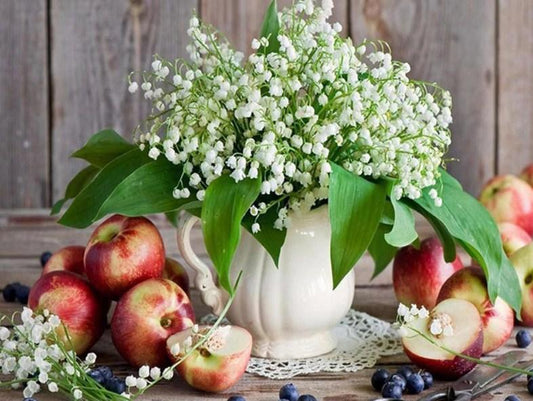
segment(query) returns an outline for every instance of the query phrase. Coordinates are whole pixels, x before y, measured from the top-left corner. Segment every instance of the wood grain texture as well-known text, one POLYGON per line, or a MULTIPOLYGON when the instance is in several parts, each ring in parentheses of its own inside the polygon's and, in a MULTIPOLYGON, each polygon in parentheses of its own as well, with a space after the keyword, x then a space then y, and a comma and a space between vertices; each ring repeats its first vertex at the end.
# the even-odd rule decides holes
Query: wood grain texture
POLYGON ((185 57, 186 31, 192 10, 197 7, 197 0, 131 0, 108 1, 104 0, 85 1, 81 0, 51 0, 52 41, 51 45, 53 98, 53 130, 52 134, 53 156, 53 195, 55 200, 62 196, 67 183, 84 163, 68 159, 72 151, 83 145, 92 134, 106 127, 112 128, 127 138, 131 138, 133 128, 148 115, 150 106, 140 93, 132 95, 127 91, 127 76, 130 71, 141 71, 150 67, 153 54, 157 53, 167 58, 185 57))
POLYGON ((351 35, 357 43, 364 38, 386 40, 391 46, 394 58, 409 62, 412 69, 410 77, 437 83, 451 91, 453 102, 452 144, 448 155, 460 161, 448 163, 449 169, 472 195, 477 195, 483 183, 495 173, 495 0, 480 1, 470 0, 350 0, 351 35))
POLYGON ((0 1, 0 125, 1 132, 0 161, 0 208, 27 208, 48 206, 49 201, 49 153, 48 130, 49 123, 48 114, 48 53, 46 0, 17 0, 0 1))
POLYGON ((507 173, 518 174, 526 164, 533 163, 533 14, 533 8, 531 2, 527 0, 499 0, 499 61, 498 134, 498 173, 507 173))
MULTIPOLYGON (((226 36, 235 48, 250 55, 251 50, 250 46, 252 38, 256 38, 259 34, 264 15, 270 1, 262 0, 200 0, 200 6, 201 16, 204 21, 210 23, 226 36)), ((339 21, 343 26, 343 33, 348 33, 348 23, 347 0, 336 0, 333 15, 330 21, 339 21)), ((278 7, 279 10, 292 4, 292 0, 278 0, 278 7)))

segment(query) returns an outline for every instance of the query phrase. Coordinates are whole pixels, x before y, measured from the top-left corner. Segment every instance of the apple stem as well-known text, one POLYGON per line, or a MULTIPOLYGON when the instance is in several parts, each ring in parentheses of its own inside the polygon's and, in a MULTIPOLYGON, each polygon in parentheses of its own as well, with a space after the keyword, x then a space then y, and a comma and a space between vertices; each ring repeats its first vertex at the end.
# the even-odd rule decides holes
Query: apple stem
POLYGON ((526 370, 510 366, 504 365, 499 364, 488 361, 481 360, 452 350, 446 347, 429 337, 424 333, 413 327, 407 326, 410 330, 419 335, 434 345, 449 353, 453 355, 469 361, 475 362, 475 363, 508 371, 510 372, 524 374, 528 376, 533 376, 533 372, 526 370))

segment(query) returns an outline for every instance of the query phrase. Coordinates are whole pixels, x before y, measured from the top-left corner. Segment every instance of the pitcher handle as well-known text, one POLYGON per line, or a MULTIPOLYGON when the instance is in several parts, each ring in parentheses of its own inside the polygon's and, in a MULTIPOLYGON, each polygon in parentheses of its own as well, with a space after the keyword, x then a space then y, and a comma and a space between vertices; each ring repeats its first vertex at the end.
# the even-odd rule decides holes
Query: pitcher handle
POLYGON ((196 287, 200 292, 202 301, 212 310, 214 314, 219 315, 222 311, 228 299, 227 293, 216 286, 211 270, 195 253, 191 245, 190 235, 193 227, 200 219, 193 215, 185 214, 183 218, 180 222, 178 230, 177 243, 182 256, 189 266, 196 272, 194 282, 196 287))

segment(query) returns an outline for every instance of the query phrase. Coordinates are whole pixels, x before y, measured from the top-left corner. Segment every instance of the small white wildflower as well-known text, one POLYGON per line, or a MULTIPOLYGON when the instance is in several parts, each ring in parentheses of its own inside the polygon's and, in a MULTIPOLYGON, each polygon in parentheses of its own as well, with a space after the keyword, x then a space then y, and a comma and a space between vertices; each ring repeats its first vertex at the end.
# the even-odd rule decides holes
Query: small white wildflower
POLYGON ((57 383, 53 382, 49 382, 47 386, 49 392, 54 393, 59 391, 59 389, 57 383))
POLYGON ((77 389, 74 389, 72 394, 73 394, 74 399, 79 400, 83 398, 83 393, 80 389, 76 388, 77 389))
POLYGON ((138 373, 140 378, 145 378, 149 377, 150 371, 150 369, 148 365, 144 365, 139 368, 139 372, 138 373))
POLYGON ((126 377, 125 382, 126 386, 129 387, 136 387, 137 383, 137 379, 135 376, 131 375, 130 375, 126 377))
POLYGON ((251 48, 255 50, 259 49, 259 48, 261 45, 260 41, 254 38, 252 41, 251 46, 251 48))
POLYGON ((157 380, 159 379, 161 375, 161 371, 159 367, 152 367, 150 370, 150 376, 153 380, 157 380))
POLYGON ((453 329, 452 325, 448 324, 446 324, 443 329, 442 335, 443 334, 445 336, 452 336, 454 332, 453 329))
POLYGON ((418 313, 418 317, 422 319, 427 318, 429 315, 429 311, 423 306, 419 309, 418 313))
POLYGON ((128 87, 128 91, 133 94, 133 93, 137 92, 138 88, 139 87, 137 82, 131 82, 129 86, 128 87))
POLYGON ((95 363, 97 358, 96 354, 92 352, 91 352, 86 355, 85 360, 86 363, 91 365, 95 363))
POLYGON ((432 319, 431 323, 430 324, 430 333, 436 336, 437 336, 443 333, 443 328, 440 320, 438 319, 432 319))
POLYGON ((252 233, 258 233, 261 229, 259 223, 255 222, 257 223, 252 224, 251 230, 252 228, 252 233))
POLYGON ((144 378, 138 378, 136 382, 136 387, 140 390, 141 390, 147 387, 148 384, 146 379, 144 378))
POLYGON ((165 368, 162 375, 165 380, 171 380, 174 374, 173 369, 170 367, 166 367, 168 368, 165 368))
POLYGON ((0 341, 4 341, 8 339, 10 336, 10 332, 7 328, 2 326, 1 328, 0 326, 0 341))
POLYGON ((402 303, 400 303, 397 310, 397 315, 402 317, 407 315, 409 312, 409 308, 405 305, 402 303))

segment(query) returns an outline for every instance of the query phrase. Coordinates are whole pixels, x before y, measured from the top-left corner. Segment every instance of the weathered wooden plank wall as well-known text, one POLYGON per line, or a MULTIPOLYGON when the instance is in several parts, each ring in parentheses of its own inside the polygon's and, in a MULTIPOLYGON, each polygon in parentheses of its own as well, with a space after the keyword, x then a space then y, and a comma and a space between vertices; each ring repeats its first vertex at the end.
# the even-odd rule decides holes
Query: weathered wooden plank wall
MULTIPOLYGON (((129 71, 147 69, 155 52, 168 57, 185 56, 187 21, 193 10, 226 33, 239 49, 248 52, 250 40, 257 34, 267 0, 125 0, 111 2, 102 0, 5 0, 0 3, 0 30, 3 39, 0 44, 0 120, 3 143, 0 147, 0 208, 46 208, 59 198, 67 182, 80 165, 67 156, 99 128, 112 127, 127 137, 133 128, 146 114, 149 105, 139 96, 129 96, 125 79, 129 71)), ((450 169, 475 196, 484 181, 497 172, 517 173, 523 166, 533 160, 533 60, 531 56, 533 48, 533 6, 529 0, 337 0, 334 17, 357 42, 365 37, 385 39, 391 43, 394 56, 411 64, 413 77, 437 82, 451 90, 454 98, 453 142, 449 155, 461 161, 448 163, 450 169)), ((288 4, 292 0, 281 0, 281 4, 288 4)))

